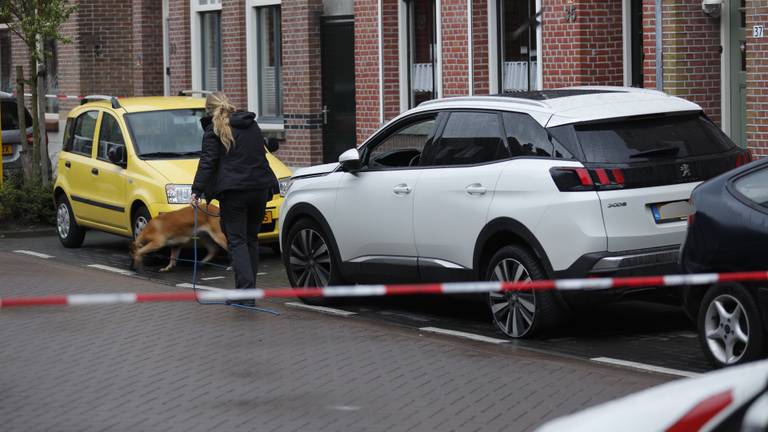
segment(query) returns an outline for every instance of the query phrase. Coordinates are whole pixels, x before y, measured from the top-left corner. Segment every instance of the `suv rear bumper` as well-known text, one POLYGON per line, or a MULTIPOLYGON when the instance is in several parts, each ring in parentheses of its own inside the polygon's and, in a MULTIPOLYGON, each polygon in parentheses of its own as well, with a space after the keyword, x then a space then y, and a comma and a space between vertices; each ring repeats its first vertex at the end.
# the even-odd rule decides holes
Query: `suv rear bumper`
POLYGON ((555 271, 555 278, 577 278, 595 276, 641 276, 680 273, 678 261, 679 255, 679 244, 657 248, 614 252, 600 252, 583 255, 567 269, 560 271, 555 271))

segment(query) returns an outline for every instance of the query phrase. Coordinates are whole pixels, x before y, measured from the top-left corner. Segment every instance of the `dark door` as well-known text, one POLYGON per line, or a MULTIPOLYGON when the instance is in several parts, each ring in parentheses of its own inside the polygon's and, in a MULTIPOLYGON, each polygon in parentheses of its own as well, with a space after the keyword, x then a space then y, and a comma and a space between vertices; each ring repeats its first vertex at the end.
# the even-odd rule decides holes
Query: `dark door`
POLYGON ((354 52, 354 33, 353 22, 350 18, 341 20, 329 20, 323 23, 322 30, 322 46, 321 50, 322 62, 323 132, 323 156, 324 162, 336 162, 340 153, 356 146, 355 111, 354 52))

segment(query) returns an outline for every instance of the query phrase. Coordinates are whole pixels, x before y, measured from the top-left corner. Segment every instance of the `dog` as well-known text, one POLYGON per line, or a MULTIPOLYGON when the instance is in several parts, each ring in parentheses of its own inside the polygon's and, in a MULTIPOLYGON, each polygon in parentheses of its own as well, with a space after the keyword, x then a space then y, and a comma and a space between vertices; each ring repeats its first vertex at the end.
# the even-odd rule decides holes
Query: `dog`
MULTIPOLYGON (((129 245, 129 252, 131 259, 131 270, 141 267, 145 255, 165 247, 171 247, 170 263, 159 271, 164 272, 169 272, 175 267, 181 248, 192 240, 194 228, 194 214, 195 210, 191 205, 184 208, 170 212, 161 214, 147 223, 135 240, 129 245)), ((201 262, 208 262, 215 256, 220 248, 227 249, 227 241, 220 224, 219 209, 213 205, 199 208, 197 219, 197 227, 198 233, 205 233, 209 236, 201 236, 200 238, 208 252, 201 262)))

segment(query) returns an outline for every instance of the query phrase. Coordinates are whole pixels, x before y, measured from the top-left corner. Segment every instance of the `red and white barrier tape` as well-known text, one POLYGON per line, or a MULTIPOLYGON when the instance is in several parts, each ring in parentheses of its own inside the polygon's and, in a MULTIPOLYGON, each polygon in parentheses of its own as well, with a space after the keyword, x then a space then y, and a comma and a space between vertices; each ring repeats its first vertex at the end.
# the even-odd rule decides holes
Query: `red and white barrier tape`
POLYGON ((665 286, 709 285, 720 282, 751 282, 768 280, 768 271, 717 273, 638 277, 546 280, 527 282, 483 282, 383 285, 334 286, 322 288, 295 289, 289 288, 277 289, 224 290, 189 292, 134 293, 79 294, 57 296, 0 298, 0 308, 51 305, 98 305, 161 302, 216 301, 276 298, 315 297, 356 297, 429 294, 459 294, 530 290, 559 290, 563 291, 665 286))
MULTIPOLYGON (((44 97, 48 99, 69 100, 82 100, 88 97, 84 95, 76 95, 54 94, 45 94, 44 97)), ((27 97, 32 97, 32 93, 25 93, 24 96, 27 97)), ((18 94, 14 91, 11 95, 15 96, 18 94)), ((124 97, 118 96, 116 98, 120 99, 124 97)))

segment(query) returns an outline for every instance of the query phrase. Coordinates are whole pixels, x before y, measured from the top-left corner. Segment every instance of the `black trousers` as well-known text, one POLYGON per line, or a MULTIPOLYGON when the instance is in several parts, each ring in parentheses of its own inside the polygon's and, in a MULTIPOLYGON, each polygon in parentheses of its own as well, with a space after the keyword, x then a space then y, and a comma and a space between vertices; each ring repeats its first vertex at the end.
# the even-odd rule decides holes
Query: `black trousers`
POLYGON ((226 236, 233 269, 235 274, 235 288, 240 289, 250 289, 255 288, 259 260, 258 235, 265 211, 268 194, 267 190, 258 189, 254 190, 233 190, 225 191, 219 198, 221 214, 221 225, 226 236))

